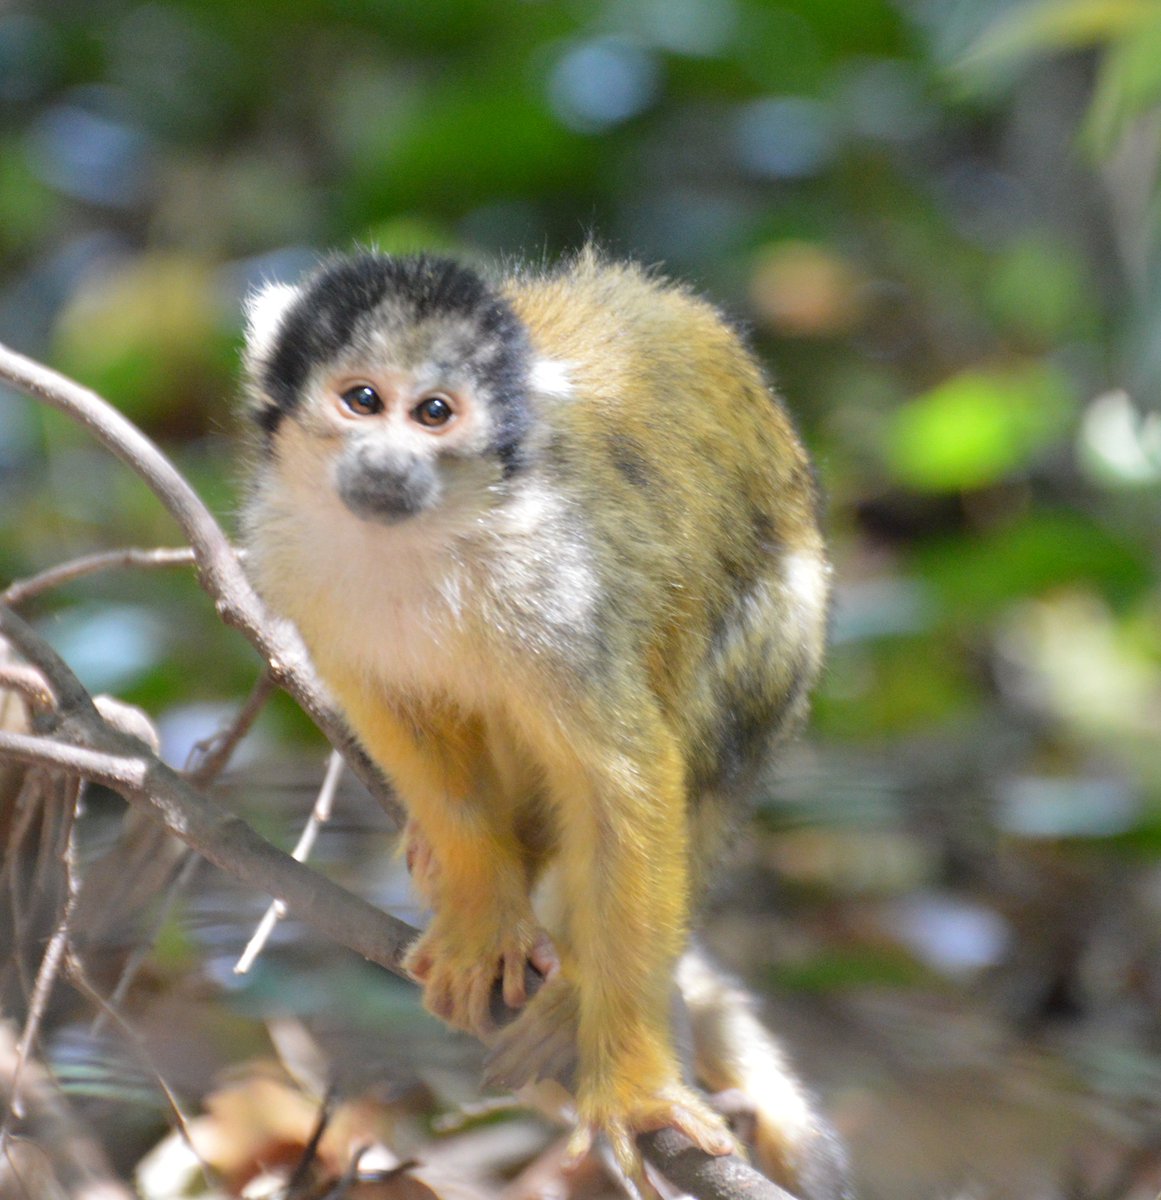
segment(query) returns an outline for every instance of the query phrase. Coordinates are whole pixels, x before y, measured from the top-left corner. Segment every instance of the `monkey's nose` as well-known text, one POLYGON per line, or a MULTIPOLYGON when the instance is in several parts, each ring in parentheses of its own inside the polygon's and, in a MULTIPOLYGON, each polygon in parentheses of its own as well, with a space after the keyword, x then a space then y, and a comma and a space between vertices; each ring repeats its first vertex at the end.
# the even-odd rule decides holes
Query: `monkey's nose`
POLYGON ((340 497, 351 512, 363 519, 392 524, 416 515, 432 506, 439 497, 439 481, 432 464, 414 456, 397 452, 394 448, 369 445, 357 445, 348 449, 337 464, 336 481, 340 497))

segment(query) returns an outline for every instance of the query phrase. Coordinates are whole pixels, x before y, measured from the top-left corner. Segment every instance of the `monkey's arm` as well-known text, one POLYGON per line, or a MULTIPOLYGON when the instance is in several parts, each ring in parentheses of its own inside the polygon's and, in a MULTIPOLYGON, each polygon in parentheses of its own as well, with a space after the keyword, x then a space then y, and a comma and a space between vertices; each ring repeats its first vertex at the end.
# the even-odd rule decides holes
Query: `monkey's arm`
POLYGON ((516 1009, 526 1000, 525 966, 530 963, 541 975, 550 975, 557 966, 553 945, 534 917, 528 894, 528 871, 513 829, 490 786, 480 726, 458 714, 432 707, 400 709, 365 680, 333 671, 326 674, 356 732, 374 758, 386 768, 436 865, 426 882, 434 913, 428 929, 410 950, 404 965, 423 984, 425 1005, 437 1016, 480 1037, 491 1031, 490 992, 496 977, 501 979, 505 1003, 516 1009))

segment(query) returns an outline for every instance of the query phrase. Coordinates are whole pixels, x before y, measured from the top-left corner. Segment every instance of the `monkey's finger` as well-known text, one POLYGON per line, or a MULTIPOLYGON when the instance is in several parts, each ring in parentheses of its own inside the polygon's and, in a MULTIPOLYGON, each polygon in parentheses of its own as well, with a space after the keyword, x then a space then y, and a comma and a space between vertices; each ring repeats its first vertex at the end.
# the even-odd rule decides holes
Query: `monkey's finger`
POLYGON ((547 932, 541 930, 528 953, 528 960, 546 982, 554 978, 560 972, 560 961, 555 945, 547 932))
POLYGON ((434 960, 432 955, 417 944, 406 954, 403 964, 408 973, 416 980, 422 983, 427 980, 431 972, 434 960))
POLYGON ((495 971, 485 968, 477 968, 469 978, 466 989, 466 1017, 469 1029, 478 1037, 485 1037, 491 1033, 495 1027, 491 1017, 490 1007, 495 971))
POLYGON ((502 991, 505 1004, 512 1009, 517 1009, 523 1006, 527 998, 527 990, 525 978, 525 967, 526 959, 522 953, 505 954, 502 960, 502 991))

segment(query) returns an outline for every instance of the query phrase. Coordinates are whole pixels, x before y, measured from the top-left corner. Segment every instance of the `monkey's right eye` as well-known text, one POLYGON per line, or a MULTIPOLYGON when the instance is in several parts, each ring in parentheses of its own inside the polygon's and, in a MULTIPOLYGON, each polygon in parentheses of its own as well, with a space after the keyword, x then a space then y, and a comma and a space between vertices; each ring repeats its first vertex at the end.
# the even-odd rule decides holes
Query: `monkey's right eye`
POLYGON ((383 401, 373 387, 366 384, 359 384, 343 392, 340 397, 345 406, 354 414, 362 416, 373 415, 383 411, 383 401))

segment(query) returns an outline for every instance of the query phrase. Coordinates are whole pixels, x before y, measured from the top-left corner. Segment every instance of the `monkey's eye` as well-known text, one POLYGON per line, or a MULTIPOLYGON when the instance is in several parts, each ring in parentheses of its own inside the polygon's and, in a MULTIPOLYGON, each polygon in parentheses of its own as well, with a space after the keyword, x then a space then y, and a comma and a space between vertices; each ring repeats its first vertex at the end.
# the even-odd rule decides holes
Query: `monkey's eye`
POLYGON ((411 411, 411 417, 418 423, 429 428, 437 428, 447 424, 455 414, 453 406, 447 397, 439 394, 434 394, 420 401, 411 411))
POLYGON ((368 384, 358 384, 343 392, 340 397, 345 406, 354 414, 362 416, 373 415, 383 411, 383 403, 378 393, 368 384))

